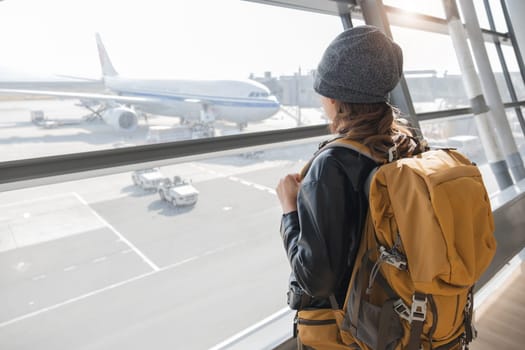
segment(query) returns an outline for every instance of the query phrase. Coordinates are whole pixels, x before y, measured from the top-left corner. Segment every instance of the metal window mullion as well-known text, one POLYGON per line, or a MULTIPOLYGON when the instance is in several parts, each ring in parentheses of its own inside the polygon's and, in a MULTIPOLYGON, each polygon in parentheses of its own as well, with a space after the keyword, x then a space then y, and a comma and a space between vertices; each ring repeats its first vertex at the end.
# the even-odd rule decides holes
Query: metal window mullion
MULTIPOLYGON (((497 38, 494 43, 498 56, 502 69, 506 83, 512 102, 517 102, 517 97, 508 68, 503 52, 500 41, 497 38)), ((495 30, 495 24, 489 0, 484 0, 484 4, 488 19, 491 30, 495 30)), ((525 136, 525 122, 520 106, 515 108, 516 115, 521 127, 523 135, 525 136)))
POLYGON ((297 128, 218 137, 139 146, 45 157, 2 162, 0 164, 0 191, 60 182, 109 174, 130 170, 138 169, 145 164, 152 166, 186 161, 201 158, 230 154, 236 151, 241 152, 245 149, 265 146, 269 148, 276 144, 280 145, 306 139, 326 135, 330 132, 325 124, 297 128))
MULTIPOLYGON (((415 132, 418 137, 422 137, 419 121, 417 120, 415 111, 407 84, 403 74, 398 84, 391 93, 392 103, 398 107, 409 121, 415 132)), ((392 38, 390 26, 382 0, 364 0, 360 2, 365 20, 365 23, 376 26, 382 30, 388 37, 392 38)))
POLYGON ((501 0, 500 2, 502 10, 505 20, 507 26, 508 32, 513 49, 514 50, 517 62, 523 82, 525 83, 525 64, 518 44, 516 38, 514 28, 507 6, 505 3, 505 0, 501 0))

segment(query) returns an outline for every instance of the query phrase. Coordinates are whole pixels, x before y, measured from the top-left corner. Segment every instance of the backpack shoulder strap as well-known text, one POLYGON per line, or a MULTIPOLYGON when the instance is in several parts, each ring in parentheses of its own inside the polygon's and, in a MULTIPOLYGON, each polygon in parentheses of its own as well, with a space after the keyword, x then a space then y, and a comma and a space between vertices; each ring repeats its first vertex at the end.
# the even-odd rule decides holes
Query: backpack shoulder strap
MULTIPOLYGON (((313 161, 318 155, 327 149, 336 147, 340 147, 350 149, 366 157, 375 162, 378 166, 385 161, 374 157, 366 146, 360 143, 355 141, 342 138, 337 138, 329 141, 318 149, 313 156, 305 165, 302 169, 300 173, 301 179, 305 176, 313 161)), ((372 170, 372 171, 366 182, 367 190, 369 187, 370 182, 373 175, 376 171, 377 167, 372 170)), ((368 189, 367 191, 366 191, 368 196, 368 189)))
POLYGON ((382 163, 382 161, 378 159, 373 157, 368 147, 358 142, 351 140, 341 138, 336 140, 325 145, 326 148, 333 147, 342 147, 350 149, 372 160, 377 163, 382 163))

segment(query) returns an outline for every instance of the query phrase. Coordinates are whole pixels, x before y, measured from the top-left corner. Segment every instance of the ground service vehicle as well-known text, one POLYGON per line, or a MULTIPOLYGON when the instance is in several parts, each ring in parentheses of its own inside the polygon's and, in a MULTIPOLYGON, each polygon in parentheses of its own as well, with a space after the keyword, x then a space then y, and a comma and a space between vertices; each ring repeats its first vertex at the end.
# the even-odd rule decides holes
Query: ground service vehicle
POLYGON ((173 180, 169 179, 161 182, 158 187, 158 192, 161 199, 167 201, 171 203, 175 206, 190 206, 195 205, 198 199, 198 190, 194 188, 189 180, 184 180, 179 176, 174 176, 173 180))
POLYGON ((162 174, 159 168, 146 168, 148 169, 143 169, 132 172, 132 180, 135 185, 147 190, 156 190, 160 184, 165 181, 170 179, 162 174))

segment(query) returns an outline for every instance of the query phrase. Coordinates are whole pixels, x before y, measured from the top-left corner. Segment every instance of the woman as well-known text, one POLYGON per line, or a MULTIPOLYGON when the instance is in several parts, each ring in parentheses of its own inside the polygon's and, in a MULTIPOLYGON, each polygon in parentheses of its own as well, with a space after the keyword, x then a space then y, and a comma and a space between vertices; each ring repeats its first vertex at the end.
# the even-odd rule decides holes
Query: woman
MULTIPOLYGON (((368 203, 364 190, 364 182, 377 163, 347 148, 334 147, 320 153, 313 161, 303 179, 299 174, 289 174, 281 179, 276 190, 283 212, 281 223, 281 234, 292 270, 290 281, 289 304, 292 309, 331 307, 329 296, 334 295, 339 307, 343 304, 368 207, 368 203)), ((397 121, 399 111, 389 104, 389 94, 399 82, 402 72, 402 52, 399 46, 383 34, 378 28, 371 26, 360 26, 345 31, 338 35, 327 48, 318 67, 314 88, 321 96, 321 101, 326 115, 330 122, 330 130, 337 137, 347 138, 366 145, 379 163, 421 152, 424 148, 412 135, 410 131, 397 121)))

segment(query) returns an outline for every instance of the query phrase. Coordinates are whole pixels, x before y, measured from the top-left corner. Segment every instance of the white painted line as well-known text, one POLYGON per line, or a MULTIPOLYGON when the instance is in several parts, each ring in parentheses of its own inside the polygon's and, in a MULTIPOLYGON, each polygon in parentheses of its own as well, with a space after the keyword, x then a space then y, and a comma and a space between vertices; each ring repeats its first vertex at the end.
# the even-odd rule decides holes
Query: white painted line
POLYGON ((150 271, 150 272, 140 275, 134 277, 130 279, 116 283, 94 291, 90 292, 54 305, 40 309, 35 311, 12 319, 4 322, 0 323, 0 328, 4 327, 9 325, 41 314, 61 307, 87 298, 101 293, 107 290, 113 289, 117 287, 121 286, 150 275, 157 273, 157 271, 150 271))
POLYGON ((202 256, 195 256, 179 261, 179 262, 168 265, 162 268, 162 271, 176 267, 192 261, 197 260, 197 259, 202 256))
POLYGON ((107 260, 107 257, 104 256, 93 260, 92 262, 95 263, 97 263, 107 260))
POLYGON ((119 239, 129 246, 133 251, 143 259, 145 263, 149 265, 154 271, 159 271, 159 267, 154 263, 143 253, 119 232, 108 222, 100 216, 97 212, 93 210, 85 200, 77 193, 73 191, 73 193, 78 199, 82 203, 89 209, 92 213, 112 231, 116 234, 119 239))
POLYGON ((45 279, 47 277, 44 273, 43 275, 39 275, 32 278, 33 281, 42 280, 40 279, 45 279))
POLYGON ((182 265, 195 260, 204 256, 212 254, 212 253, 221 251, 239 244, 242 242, 237 242, 214 249, 197 256, 191 257, 170 265, 168 265, 160 269, 148 272, 131 278, 84 294, 44 308, 35 311, 0 323, 0 328, 2 328, 20 321, 57 309, 61 307, 87 298, 130 283, 141 279, 182 265))
POLYGON ((198 259, 227 249, 235 246, 240 244, 245 241, 239 241, 239 242, 228 244, 205 252, 199 255, 191 257, 173 264, 163 267, 162 270, 165 270, 176 267, 181 265, 198 259))
POLYGON ((244 180, 241 179, 233 176, 231 176, 227 178, 233 181, 238 182, 244 185, 248 186, 253 187, 259 190, 266 191, 271 194, 276 195, 276 191, 274 189, 261 185, 244 180))
POLYGON ((70 266, 69 266, 63 269, 65 272, 68 272, 76 269, 77 267, 74 265, 70 266))
POLYGON ((240 241, 233 243, 228 244, 205 252, 198 256, 199 258, 202 257, 209 255, 214 254, 227 249, 238 245, 246 241, 244 240, 242 241, 240 241))
POLYGON ((133 252, 133 250, 132 249, 128 249, 126 250, 122 250, 121 253, 123 254, 127 254, 133 252))
POLYGON ((269 316, 255 324, 238 333, 233 336, 214 346, 207 350, 217 350, 229 348, 232 345, 245 337, 274 321, 293 312, 290 308, 286 307, 269 316))

